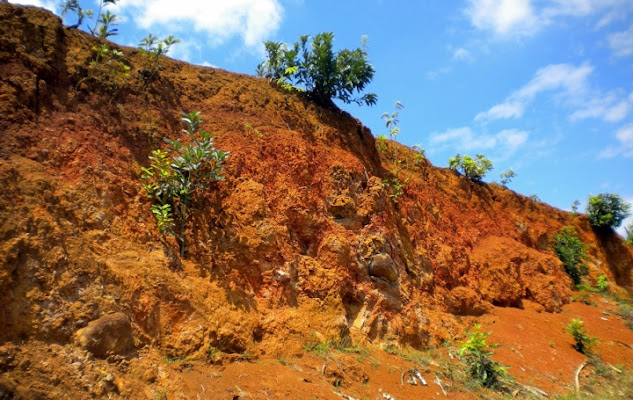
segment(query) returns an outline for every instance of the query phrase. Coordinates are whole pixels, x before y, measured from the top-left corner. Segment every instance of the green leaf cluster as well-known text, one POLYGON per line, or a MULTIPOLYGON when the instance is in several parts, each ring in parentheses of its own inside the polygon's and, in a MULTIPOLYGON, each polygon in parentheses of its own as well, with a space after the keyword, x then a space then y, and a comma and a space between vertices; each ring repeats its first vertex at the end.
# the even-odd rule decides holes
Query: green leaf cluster
MULTIPOLYGON (((118 33, 118 29, 112 28, 120 18, 108 11, 101 13, 104 7, 110 4, 114 5, 119 0, 100 0, 98 10, 96 14, 98 17, 93 27, 87 27, 91 34, 102 39, 105 39, 118 33)), ((77 28, 82 24, 83 20, 86 16, 90 18, 95 14, 92 10, 84 10, 79 3, 78 0, 64 0, 61 5, 61 12, 63 17, 69 12, 74 12, 77 16, 77 23, 68 27, 70 28, 77 28)))
POLYGON ((552 246, 557 255, 562 262, 566 273, 571 277, 575 285, 581 284, 581 277, 588 274, 588 268, 584 261, 587 257, 586 252, 588 248, 580 239, 574 227, 570 226, 564 226, 561 231, 554 236, 552 246))
POLYGON ((196 194, 206 189, 210 183, 224 179, 222 174, 224 165, 229 153, 214 148, 212 135, 200 129, 202 122, 199 110, 188 114, 183 113, 182 121, 185 126, 183 131, 189 138, 189 142, 185 145, 178 139, 164 138, 168 146, 167 151, 155 150, 149 158, 151 162, 148 168, 142 168, 143 173, 140 177, 146 182, 144 186, 149 198, 155 201, 151 209, 157 220, 157 224, 161 234, 167 233, 175 236, 178 240, 182 257, 185 250, 185 231, 189 207, 196 194), (179 222, 179 232, 174 229, 174 219, 179 222))
POLYGON ((143 38, 139 43, 138 49, 144 58, 144 66, 142 70, 139 70, 140 77, 144 82, 143 88, 146 88, 148 84, 152 81, 161 68, 161 60, 169 51, 172 45, 179 43, 181 39, 177 39, 172 35, 171 35, 161 40, 150 33, 147 37, 143 38))
POLYGON ((480 182, 486 174, 489 171, 493 169, 493 163, 482 154, 478 154, 473 158, 467 155, 462 156, 458 154, 449 160, 448 168, 457 171, 461 170, 462 173, 469 179, 476 182, 480 182))
POLYGON ((300 36, 299 41, 294 43, 292 47, 280 42, 269 41, 265 42, 266 60, 259 64, 256 71, 258 75, 276 82, 282 87, 288 90, 296 89, 305 92, 310 99, 323 106, 333 106, 332 99, 339 99, 345 103, 352 103, 374 105, 377 101, 377 94, 368 93, 356 98, 374 78, 374 69, 367 59, 366 38, 363 36, 361 47, 354 49, 344 49, 336 53, 333 49, 334 34, 330 32, 323 32, 311 38, 308 34, 300 36))
POLYGON ((567 332, 573 336, 575 343, 573 347, 580 353, 588 355, 592 353, 592 349, 597 343, 597 338, 593 337, 589 337, 585 328, 584 327, 584 322, 579 318, 573 318, 566 328, 567 332))
POLYGON ((604 193, 593 196, 590 196, 587 208, 587 212, 590 222, 593 227, 603 227, 616 228, 620 226, 623 220, 627 218, 630 214, 631 206, 616 194, 608 193, 604 193))
POLYGON ((487 344, 487 338, 491 332, 481 332, 481 326, 475 323, 473 332, 467 331, 468 339, 460 346, 459 353, 460 358, 464 359, 469 368, 471 375, 485 387, 492 388, 496 387, 499 382, 499 379, 505 376, 508 368, 495 361, 491 360, 491 357, 494 353, 492 349, 498 346, 495 344, 487 344))
POLYGON ((512 181, 512 179, 518 176, 511 168, 506 171, 502 172, 500 175, 501 180, 501 184, 505 187, 506 185, 512 181))

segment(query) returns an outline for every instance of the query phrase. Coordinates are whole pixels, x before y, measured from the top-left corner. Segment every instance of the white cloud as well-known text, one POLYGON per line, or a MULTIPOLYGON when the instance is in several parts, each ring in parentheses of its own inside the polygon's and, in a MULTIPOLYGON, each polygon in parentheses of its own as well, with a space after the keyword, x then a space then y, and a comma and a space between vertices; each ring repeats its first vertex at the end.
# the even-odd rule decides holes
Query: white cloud
POLYGON ((628 30, 614 33, 609 35, 607 39, 610 47, 616 57, 625 57, 633 55, 633 25, 632 25, 628 30))
POLYGON ((513 129, 503 130, 495 135, 485 134, 477 134, 469 127, 459 127, 461 128, 449 129, 444 132, 436 132, 431 134, 429 138, 429 150, 433 152, 450 148, 460 152, 476 152, 494 149, 500 157, 506 158, 516 152, 520 147, 526 143, 529 137, 529 132, 513 129))
POLYGON ((454 60, 467 61, 471 61, 473 58, 470 52, 467 50, 463 48, 459 48, 453 51, 453 58, 454 60))
MULTIPOLYGON (((631 227, 633 223, 633 215, 632 215, 627 218, 623 220, 621 226, 616 229, 616 230, 619 234, 625 238, 626 238, 627 234, 626 229, 631 227)), ((626 198, 623 200, 631 206, 631 210, 633 211, 633 198, 626 198)))
POLYGON ((40 7, 47 9, 52 12, 56 12, 57 6, 56 8, 57 3, 55 1, 45 0, 20 0, 18 1, 11 1, 11 3, 18 4, 26 5, 30 5, 40 7))
POLYGON ((532 34, 537 30, 538 25, 538 21, 534 13, 530 0, 470 0, 470 6, 466 9, 466 13, 470 18, 473 25, 478 28, 484 30, 490 30, 499 35, 503 36, 512 35, 510 36, 519 35, 520 36, 532 34))
POLYGON ((448 74, 452 71, 452 67, 448 66, 447 67, 443 67, 436 70, 427 71, 426 74, 426 78, 429 80, 435 80, 443 76, 448 74))
POLYGON ((633 123, 630 123, 620 128, 616 133, 616 138, 620 144, 617 146, 610 146, 603 150, 601 152, 598 157, 602 159, 605 158, 613 158, 619 156, 629 157, 633 157, 633 123))
POLYGON ((620 122, 628 116, 633 107, 633 92, 627 97, 622 98, 621 94, 619 95, 614 91, 602 96, 595 95, 588 99, 584 103, 579 104, 580 109, 573 113, 570 118, 574 121, 590 118, 602 119, 607 122, 620 122))
POLYGON ((261 46, 262 42, 267 39, 279 28, 284 10, 278 0, 180 0, 176 6, 172 0, 121 0, 117 5, 117 11, 130 14, 141 28, 149 29, 159 26, 167 26, 170 32, 178 31, 185 32, 193 30, 206 33, 210 45, 218 46, 234 36, 239 36, 247 47, 254 48, 261 46))
POLYGON ((583 95, 586 91, 588 86, 587 81, 588 76, 592 73, 593 67, 587 63, 585 63, 577 67, 569 64, 556 64, 547 66, 538 70, 532 79, 524 86, 510 95, 503 103, 494 106, 487 111, 478 114, 475 118, 476 121, 481 121, 486 122, 500 119, 519 118, 523 116, 526 106, 530 104, 537 95, 543 92, 550 91, 557 91, 557 93, 571 102, 575 102, 578 97, 583 95))
POLYGON ((546 27, 566 18, 581 18, 594 17, 598 19, 595 27, 600 28, 608 25, 614 21, 623 18, 629 13, 633 11, 633 2, 628 0, 479 0, 469 0, 469 5, 465 11, 473 26, 482 30, 490 31, 498 37, 505 38, 518 38, 534 35, 546 27))

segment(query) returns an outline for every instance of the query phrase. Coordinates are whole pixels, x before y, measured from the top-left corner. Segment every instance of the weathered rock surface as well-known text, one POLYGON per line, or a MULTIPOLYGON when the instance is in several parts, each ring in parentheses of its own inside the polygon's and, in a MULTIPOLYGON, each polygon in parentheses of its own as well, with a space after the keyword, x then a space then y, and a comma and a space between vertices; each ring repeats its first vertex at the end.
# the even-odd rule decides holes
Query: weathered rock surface
POLYGON ((134 339, 132 333, 132 329, 129 317, 123 313, 114 313, 102 317, 89 323, 87 327, 78 331, 76 335, 76 341, 78 345, 89 351, 97 357, 105 358, 110 355, 124 355, 130 352, 134 347, 134 339))

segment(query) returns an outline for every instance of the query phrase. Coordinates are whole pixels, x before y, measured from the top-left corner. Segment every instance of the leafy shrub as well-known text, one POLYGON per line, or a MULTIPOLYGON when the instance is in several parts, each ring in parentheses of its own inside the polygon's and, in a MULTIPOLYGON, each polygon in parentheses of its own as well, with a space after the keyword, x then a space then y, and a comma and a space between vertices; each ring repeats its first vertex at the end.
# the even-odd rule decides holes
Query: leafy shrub
POLYGON ((493 169, 492 162, 483 155, 478 153, 474 159, 467 155, 462 156, 458 153, 456 156, 450 159, 448 167, 452 170, 458 171, 461 170, 464 175, 469 179, 473 181, 480 182, 488 171, 493 169))
POLYGON ((587 212, 591 225, 595 227, 603 227, 616 228, 620 226, 623 220, 627 218, 630 214, 630 208, 632 207, 616 194, 606 193, 590 196, 587 208, 587 212))
POLYGON ((574 216, 577 215, 578 211, 578 207, 580 206, 580 201, 576 199, 576 200, 573 201, 571 207, 572 213, 574 216))
POLYGON ((189 206, 198 190, 203 190, 212 182, 223 179, 222 172, 228 153, 214 149, 212 134, 199 129, 202 121, 199 111, 188 114, 183 113, 182 123, 187 127, 182 131, 189 136, 189 144, 182 144, 179 139, 164 139, 168 144, 168 151, 155 150, 149 158, 151 162, 149 167, 142 169, 143 173, 141 178, 147 182, 144 186, 149 198, 155 201, 151 209, 157 220, 157 225, 161 234, 167 233, 176 237, 179 244, 181 256, 185 254, 185 231, 189 206), (178 233, 174 229, 174 218, 179 222, 178 233))
POLYGON ((557 255, 562 262, 566 273, 571 277, 575 285, 581 284, 581 277, 587 274, 588 270, 585 263, 587 246, 580 240, 574 227, 570 226, 562 227, 562 231, 554 236, 552 246, 557 255))
POLYGON ((160 63, 162 59, 169 51, 172 45, 179 43, 180 40, 171 35, 161 40, 150 33, 147 37, 142 39, 139 43, 138 49, 144 57, 145 60, 143 69, 138 71, 144 82, 143 88, 145 89, 162 67, 160 63))
POLYGON ((271 41, 265 42, 267 60, 258 65, 256 73, 260 76, 273 80, 286 89, 303 88, 310 99, 323 106, 333 106, 332 99, 337 98, 346 103, 356 102, 358 104, 374 105, 377 101, 377 96, 372 93, 368 93, 358 98, 354 96, 354 92, 361 93, 371 81, 375 72, 373 67, 368 61, 364 36, 359 48, 351 50, 344 49, 335 54, 333 50, 333 44, 334 34, 330 32, 316 34, 309 43, 310 35, 302 35, 296 43, 290 49, 286 44, 271 41))
POLYGON ((512 181, 512 179, 518 176, 511 168, 506 171, 502 172, 500 175, 501 180, 501 184, 505 187, 506 185, 512 181))
POLYGON ((579 318, 573 318, 567 327, 567 332, 573 336, 575 343, 573 347, 578 351, 583 354, 589 355, 592 351, 592 349, 597 343, 597 338, 593 337, 589 337, 585 328, 584 327, 584 322, 579 318))
POLYGON ((78 0, 64 0, 61 5, 61 13, 63 18, 68 12, 74 12, 77 16, 77 20, 76 24, 67 26, 70 28, 78 28, 82 24, 83 20, 86 16, 90 17, 94 14, 92 10, 84 10, 79 4, 78 0))
MULTIPOLYGON (((109 11, 102 13, 103 8, 109 4, 116 4, 117 0, 100 0, 97 15, 98 16, 96 21, 94 27, 88 27, 88 29, 92 35, 104 39, 110 36, 116 35, 118 30, 115 28, 111 28, 111 26, 116 25, 117 17, 109 11)), ((95 14, 92 10, 84 10, 79 4, 78 0, 64 0, 61 5, 61 12, 63 17, 69 12, 74 12, 77 16, 77 23, 74 25, 68 27, 70 28, 77 28, 82 24, 83 20, 86 16, 90 18, 95 14)))
POLYGON ((504 367, 499 363, 489 358, 495 353, 491 350, 498 345, 487 343, 487 338, 491 332, 481 332, 481 326, 475 323, 473 332, 467 331, 468 339, 460 346, 459 353, 460 358, 464 359, 469 368, 471 375, 480 382, 483 386, 491 388, 495 387, 499 383, 499 379, 506 375, 508 367, 504 367))
POLYGON ((609 282, 608 282, 606 277, 603 273, 596 278, 596 288, 599 292, 603 292, 607 290, 609 286, 609 282))
POLYGON ((93 47, 94 56, 89 65, 88 76, 80 80, 77 85, 78 89, 82 83, 91 81, 107 87, 111 95, 111 100, 115 98, 124 85, 129 74, 130 67, 124 61, 124 54, 120 51, 114 48, 110 48, 105 42, 101 44, 93 47))

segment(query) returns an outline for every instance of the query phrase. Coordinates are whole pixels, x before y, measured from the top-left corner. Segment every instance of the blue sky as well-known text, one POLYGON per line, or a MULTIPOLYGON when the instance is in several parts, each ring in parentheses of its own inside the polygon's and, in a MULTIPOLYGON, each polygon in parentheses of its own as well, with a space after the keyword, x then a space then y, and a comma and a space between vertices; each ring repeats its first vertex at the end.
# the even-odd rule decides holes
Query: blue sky
MULTIPOLYGON (((368 53, 377 73, 369 89, 380 97, 376 107, 341 105, 378 135, 387 133, 380 115, 391 110, 398 99, 405 107, 400 113, 400 133, 397 140, 408 145, 420 144, 434 165, 445 166, 454 154, 485 154, 496 166, 484 180, 499 180, 499 173, 511 167, 518 175, 508 187, 526 195, 537 194, 542 201, 566 210, 576 198, 584 205, 589 194, 616 193, 633 203, 633 0, 449 0, 445 1, 349 0, 122 0, 107 9, 120 16, 119 35, 112 38, 117 43, 134 46, 150 32, 161 37, 173 34, 183 42, 173 47, 170 56, 196 64, 216 66, 231 71, 252 74, 263 57, 263 40, 295 42, 299 35, 333 31, 336 49, 359 47, 362 34, 369 36, 368 53)), ((30 0, 21 3, 36 4, 59 12, 58 1, 30 0)), ((97 9, 96 0, 79 1, 85 9, 97 9)))

